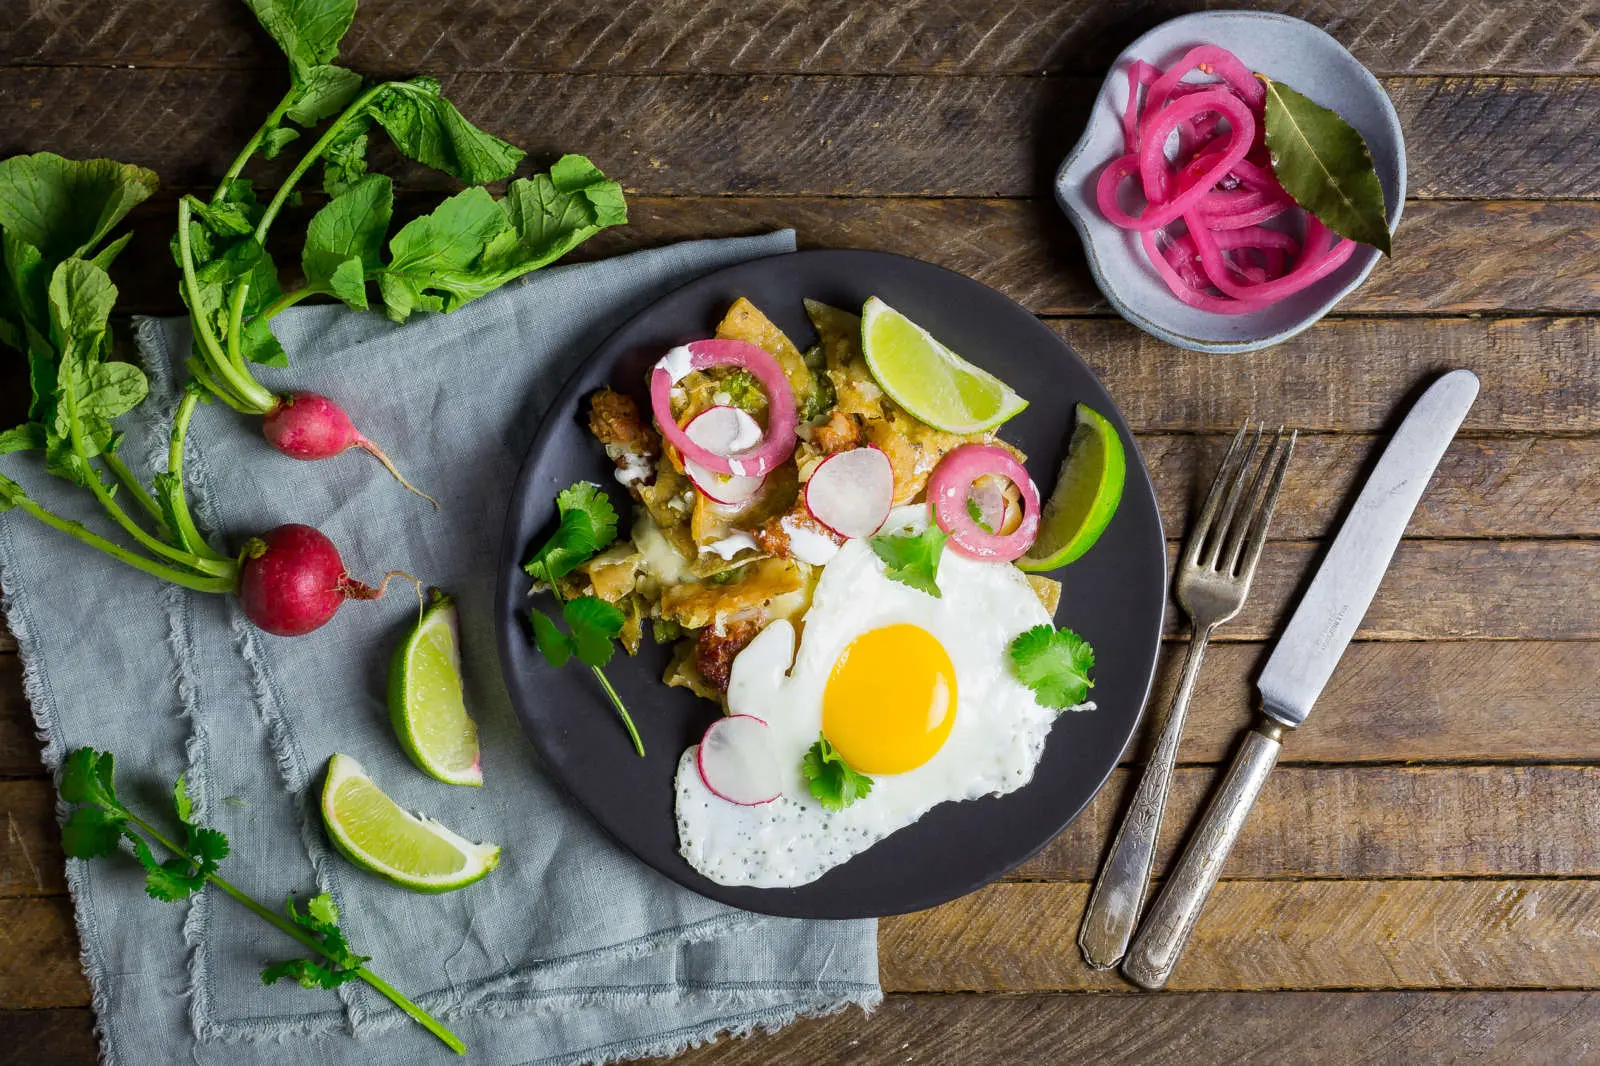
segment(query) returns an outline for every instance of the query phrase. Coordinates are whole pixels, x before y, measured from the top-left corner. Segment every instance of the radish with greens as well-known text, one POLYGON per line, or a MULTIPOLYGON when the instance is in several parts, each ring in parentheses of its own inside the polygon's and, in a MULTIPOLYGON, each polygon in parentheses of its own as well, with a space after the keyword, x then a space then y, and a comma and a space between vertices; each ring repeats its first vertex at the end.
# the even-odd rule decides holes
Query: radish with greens
POLYGON ((511 182, 498 201, 481 184, 509 178, 525 153, 466 121, 430 77, 367 84, 359 74, 335 65, 339 43, 354 18, 356 0, 245 0, 289 60, 290 88, 232 162, 210 198, 182 197, 174 248, 196 343, 189 369, 208 392, 241 413, 262 416, 268 441, 294 459, 323 459, 357 446, 371 453, 399 478, 393 465, 333 400, 307 393, 277 394, 257 380, 248 364, 287 365, 286 354, 269 327, 273 316, 312 294, 331 295, 358 311, 369 309, 369 285, 375 283, 388 318, 403 323, 414 310, 448 312, 564 255, 601 229, 627 220, 622 190, 582 156, 565 155, 546 173, 511 182), (384 246, 394 208, 391 179, 367 172, 366 149, 373 127, 381 128, 401 154, 473 186, 397 230, 384 246), (309 223, 301 258, 302 286, 285 292, 265 244, 276 218, 318 163, 329 200, 309 223), (322 131, 265 202, 242 173, 255 156, 272 159, 309 129, 322 131))
POLYGON ((199 592, 240 593, 246 615, 270 633, 306 633, 327 621, 345 598, 374 598, 382 592, 349 578, 331 541, 307 526, 282 526, 248 542, 241 556, 226 554, 211 545, 193 522, 184 482, 184 444, 194 411, 208 396, 191 382, 173 415, 166 469, 147 486, 122 460, 116 420, 146 400, 149 382, 138 366, 107 360, 112 343, 107 324, 118 294, 105 269, 127 242, 127 235, 108 241, 110 231, 157 186, 148 170, 107 160, 73 161, 44 153, 0 161, 0 242, 7 250, 0 279, 0 341, 26 354, 33 394, 26 423, 0 434, 0 453, 40 452, 43 470, 90 492, 121 535, 122 544, 44 507, 12 478, 0 474, 0 512, 14 508, 138 570, 199 592))

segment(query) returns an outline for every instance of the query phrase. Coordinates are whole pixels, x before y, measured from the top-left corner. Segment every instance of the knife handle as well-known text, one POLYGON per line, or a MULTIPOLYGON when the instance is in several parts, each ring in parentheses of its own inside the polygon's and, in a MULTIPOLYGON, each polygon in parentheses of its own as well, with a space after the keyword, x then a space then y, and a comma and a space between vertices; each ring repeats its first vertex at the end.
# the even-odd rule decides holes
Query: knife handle
POLYGON ((1284 726, 1269 719, 1248 732, 1218 792, 1205 811, 1170 878, 1166 882, 1136 936, 1121 968, 1124 975, 1141 987, 1155 991, 1166 984, 1237 839, 1249 813, 1278 758, 1284 726))

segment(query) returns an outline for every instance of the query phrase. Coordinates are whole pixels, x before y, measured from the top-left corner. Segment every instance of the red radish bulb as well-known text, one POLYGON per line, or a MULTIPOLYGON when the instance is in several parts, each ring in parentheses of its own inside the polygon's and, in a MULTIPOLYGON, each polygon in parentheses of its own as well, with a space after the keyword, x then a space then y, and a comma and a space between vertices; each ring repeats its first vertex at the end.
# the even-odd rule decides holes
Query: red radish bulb
POLYGON ((387 580, 376 588, 350 578, 332 541, 316 529, 302 524, 284 524, 245 543, 238 592, 246 616, 259 627, 278 636, 296 636, 308 633, 328 622, 346 599, 376 599, 382 596, 387 580))
POLYGON ((815 467, 805 485, 804 499, 809 514, 830 530, 846 538, 867 537, 877 532, 887 518, 893 503, 894 483, 893 469, 885 453, 876 447, 867 446, 828 455, 815 467))
POLYGON ((360 448, 372 455, 408 490, 428 500, 438 509, 438 502, 409 483, 380 448, 361 434, 343 409, 327 397, 309 392, 294 392, 280 397, 276 406, 262 418, 265 438, 278 450, 291 458, 308 461, 330 458, 352 448, 360 448))
POLYGON ((738 805, 753 806, 771 802, 781 794, 779 763, 772 745, 770 730, 765 720, 749 715, 733 715, 716 720, 707 730, 697 750, 697 767, 704 783, 713 794, 738 805))

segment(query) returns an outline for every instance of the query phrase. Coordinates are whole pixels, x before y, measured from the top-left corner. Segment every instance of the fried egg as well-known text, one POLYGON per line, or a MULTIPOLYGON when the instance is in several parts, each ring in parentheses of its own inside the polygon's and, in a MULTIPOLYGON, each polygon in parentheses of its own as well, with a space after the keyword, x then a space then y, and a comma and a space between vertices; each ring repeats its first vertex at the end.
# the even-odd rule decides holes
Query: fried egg
MULTIPOLYGON (((786 620, 773 621, 734 659, 728 694, 729 713, 753 715, 767 722, 780 778, 773 801, 749 807, 731 803, 709 790, 697 767, 697 745, 684 752, 676 776, 676 811, 681 854, 698 871, 718 884, 766 887, 806 885, 941 803, 1009 793, 1029 783, 1055 717, 1009 671, 1008 645, 1020 632, 1052 620, 1022 573, 1009 564, 975 560, 944 550, 937 573, 939 599, 890 578, 867 542, 852 539, 823 568, 796 650, 796 629, 786 620), (873 778, 871 793, 832 813, 813 796, 800 767, 819 736, 824 736, 850 767, 873 778)), ((927 525, 926 507, 898 508, 882 532, 916 532, 927 525)))

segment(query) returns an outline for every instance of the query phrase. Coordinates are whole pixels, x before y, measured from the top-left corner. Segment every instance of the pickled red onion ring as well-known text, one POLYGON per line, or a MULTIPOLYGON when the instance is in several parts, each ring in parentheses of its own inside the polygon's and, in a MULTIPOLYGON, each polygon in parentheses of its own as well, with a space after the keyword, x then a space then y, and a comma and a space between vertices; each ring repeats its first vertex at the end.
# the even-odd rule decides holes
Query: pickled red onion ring
POLYGON ((965 444, 949 452, 934 469, 928 481, 927 492, 937 525, 947 534, 952 548, 969 557, 983 560, 1009 562, 1024 555, 1035 540, 1040 520, 1039 492, 1024 467, 1005 448, 988 444, 965 444), (1023 513, 1021 521, 1015 530, 1005 535, 987 532, 977 525, 968 510, 968 501, 974 482, 989 474, 1002 476, 1015 484, 1021 493, 1023 513))
POLYGON ((1103 215, 1115 225, 1134 232, 1158 275, 1180 301, 1208 312, 1236 314, 1260 310, 1327 277, 1355 254, 1354 242, 1337 238, 1316 218, 1298 207, 1273 174, 1263 142, 1265 87, 1236 56, 1215 44, 1194 47, 1164 72, 1139 59, 1128 67, 1129 95, 1122 117, 1125 152, 1106 165, 1096 181, 1096 200, 1103 215), (1144 195, 1145 207, 1136 216, 1120 205, 1119 190, 1132 177, 1144 195), (1304 222, 1304 239, 1265 225, 1283 217, 1304 222), (1193 71, 1214 77, 1210 82, 1183 81, 1193 71), (1166 149, 1176 135, 1176 157, 1169 160, 1166 149))
POLYGON ((796 446, 795 430, 798 424, 794 396, 782 369, 771 354, 752 344, 728 339, 697 340, 666 354, 653 368, 650 378, 651 407, 662 436, 686 458, 715 473, 747 477, 762 477, 787 460, 796 446), (716 367, 735 367, 749 371, 761 385, 768 399, 767 425, 761 443, 732 455, 723 455, 696 444, 674 418, 671 405, 671 390, 676 381, 691 371, 716 367))

